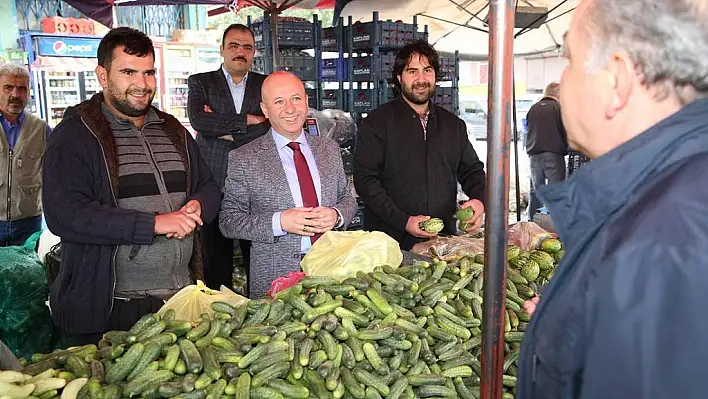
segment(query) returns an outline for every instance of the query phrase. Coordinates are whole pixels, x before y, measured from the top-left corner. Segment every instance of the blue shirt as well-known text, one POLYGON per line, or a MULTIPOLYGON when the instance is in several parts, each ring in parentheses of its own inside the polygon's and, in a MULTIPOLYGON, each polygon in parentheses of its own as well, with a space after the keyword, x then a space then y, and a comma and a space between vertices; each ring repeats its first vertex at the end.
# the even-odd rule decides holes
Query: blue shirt
POLYGON ((222 70, 227 81, 234 105, 237 113, 241 113, 246 88, 246 84, 248 76, 248 72, 244 77, 240 83, 235 83, 230 75, 222 64, 222 70))
MULTIPOLYGON (((10 151, 14 151, 14 148, 19 138, 19 134, 23 123, 25 119, 25 114, 23 111, 18 118, 16 124, 11 124, 0 112, 0 122, 2 123, 2 127, 5 133, 10 150, 10 151)), ((52 130, 47 124, 46 131, 46 136, 47 138, 50 134, 52 130)))
MULTIPOLYGON (((294 201, 295 207, 303 207, 303 202, 295 165, 294 160, 294 151, 287 145, 292 141, 287 138, 279 134, 272 130, 271 133, 275 141, 278 154, 281 160, 292 196, 294 201)), ((313 180, 319 204, 322 204, 321 193, 321 185, 319 173, 312 150, 307 141, 306 135, 302 132, 299 137, 294 141, 300 143, 300 148, 307 162, 309 170, 313 180)), ((288 234, 282 230, 280 219, 281 212, 275 212, 272 218, 272 225, 275 238, 276 237, 288 234)), ((311 246, 311 238, 308 236, 303 236, 301 242, 301 253, 307 253, 311 246)))

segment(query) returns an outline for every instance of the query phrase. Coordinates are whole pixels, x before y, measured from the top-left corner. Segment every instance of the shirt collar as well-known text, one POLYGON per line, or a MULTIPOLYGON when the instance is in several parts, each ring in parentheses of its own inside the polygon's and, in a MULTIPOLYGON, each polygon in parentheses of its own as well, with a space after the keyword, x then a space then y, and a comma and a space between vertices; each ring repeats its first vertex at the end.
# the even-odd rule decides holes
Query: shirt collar
MULTIPOLYGON (((396 99, 396 103, 400 110, 410 113, 419 117, 421 116, 406 102, 401 93, 396 99)), ((431 99, 429 100, 429 104, 427 112, 427 118, 436 114, 435 110, 436 106, 431 99)))
POLYGON ((239 86, 245 86, 248 76, 248 72, 247 70, 246 74, 240 83, 236 84, 233 80, 233 79, 226 69, 224 65, 222 63, 222 71, 227 80, 227 81, 230 85, 239 86))
MULTIPOLYGON (((291 140, 282 135, 278 133, 273 129, 271 133, 274 140, 276 144, 276 149, 280 150, 286 147, 291 141, 291 140)), ((302 146, 307 147, 308 145, 305 133, 303 131, 297 139, 293 140, 294 142, 298 142, 302 146)))
POLYGON ((0 120, 5 124, 9 126, 14 126, 19 125, 20 127, 23 123, 25 119, 25 112, 23 111, 19 116, 16 123, 13 125, 6 119, 2 113, 0 113, 0 120))

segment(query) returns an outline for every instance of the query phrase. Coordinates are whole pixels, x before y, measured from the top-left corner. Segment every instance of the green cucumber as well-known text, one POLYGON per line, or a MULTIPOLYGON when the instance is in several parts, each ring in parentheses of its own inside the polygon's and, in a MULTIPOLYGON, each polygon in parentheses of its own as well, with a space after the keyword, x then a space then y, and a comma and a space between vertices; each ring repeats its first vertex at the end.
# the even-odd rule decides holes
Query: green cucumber
POLYGON ((283 394, 283 396, 295 399, 308 399, 310 393, 307 387, 301 386, 297 386, 289 383, 284 380, 280 379, 274 379, 269 381, 267 385, 271 388, 283 394))
POLYGON ((198 351, 202 360, 202 364, 204 372, 208 375, 214 380, 220 379, 222 375, 222 371, 216 358, 216 356, 212 348, 213 347, 205 347, 198 351))
POLYGON ((106 373, 105 381, 109 384, 115 384, 125 379, 129 375, 140 360, 142 354, 145 349, 144 345, 141 343, 134 343, 121 358, 120 362, 111 367, 106 373))
POLYGON ((356 367, 353 371, 355 378, 360 382, 365 385, 374 388, 384 397, 389 395, 390 391, 389 387, 382 381, 378 378, 373 375, 362 368, 356 367))
POLYGON ((139 319, 133 326, 129 331, 130 334, 137 336, 147 329, 150 326, 158 322, 159 316, 155 314, 146 314, 139 319))
POLYGON ((249 399, 250 396, 251 378, 250 374, 244 372, 238 379, 236 385, 236 391, 234 394, 234 399, 249 399))
POLYGON ((191 373, 197 374, 201 372, 203 365, 201 357, 194 343, 190 339, 184 338, 179 340, 178 344, 180 348, 182 358, 184 361, 186 366, 186 370, 191 373))

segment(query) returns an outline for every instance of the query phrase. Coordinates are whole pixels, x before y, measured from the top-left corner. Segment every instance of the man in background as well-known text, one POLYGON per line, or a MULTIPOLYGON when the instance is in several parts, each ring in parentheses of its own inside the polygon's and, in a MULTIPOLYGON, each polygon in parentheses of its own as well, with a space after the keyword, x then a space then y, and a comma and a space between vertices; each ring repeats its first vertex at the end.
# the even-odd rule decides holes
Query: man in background
POLYGON ((536 195, 537 190, 540 186, 565 180, 566 174, 565 156, 568 148, 566 133, 562 121, 559 99, 560 85, 554 81, 546 87, 543 98, 531 107, 527 115, 528 132, 526 142, 526 150, 530 160, 530 168, 532 185, 530 193, 529 217, 532 221, 534 215, 542 206, 536 195))
POLYGON ((30 74, 24 66, 11 64, 0 64, 0 147, 0 188, 0 246, 21 245, 30 236, 42 228, 42 205, 41 201, 42 175, 41 166, 47 138, 51 131, 50 127, 44 121, 25 111, 29 96, 30 74))
MULTIPOLYGON (((188 114, 191 124, 197 132, 197 141, 204 157, 212 172, 219 187, 223 189, 227 168, 229 152, 265 134, 270 126, 260 107, 261 97, 261 86, 266 76, 250 71, 255 53, 255 42, 253 34, 247 26, 239 24, 232 24, 224 32, 220 49, 223 60, 221 68, 211 72, 196 74, 189 77, 188 114)), ((234 240, 223 236, 218 225, 218 217, 211 223, 205 224, 202 230, 205 259, 205 283, 213 289, 217 289, 223 284, 231 289, 232 283, 234 240)), ((249 266, 250 242, 241 240, 240 244, 245 269, 249 266)))

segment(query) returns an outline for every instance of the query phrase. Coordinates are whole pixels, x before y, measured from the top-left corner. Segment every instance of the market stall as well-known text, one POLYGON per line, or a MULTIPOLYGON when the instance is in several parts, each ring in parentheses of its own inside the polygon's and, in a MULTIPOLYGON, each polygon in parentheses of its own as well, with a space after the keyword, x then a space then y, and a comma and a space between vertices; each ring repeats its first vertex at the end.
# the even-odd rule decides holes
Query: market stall
MULTIPOLYGON (((248 300, 224 289, 216 292, 200 285, 186 287, 165 304, 159 312, 143 316, 129 331, 110 331, 98 343, 23 357, 20 371, 0 371, 0 393, 16 399, 35 398, 118 398, 123 397, 199 399, 212 398, 372 398, 459 397, 466 399, 481 397, 482 362, 485 291, 484 237, 468 235, 456 237, 441 237, 412 253, 394 253, 396 242, 385 236, 372 237, 387 250, 343 251, 337 246, 315 246, 302 263, 307 274, 285 276, 274 283, 269 298, 248 300), (314 265, 328 253, 339 253, 343 267, 318 268, 314 265)), ((551 278, 563 253, 561 242, 532 223, 519 223, 510 229, 505 303, 502 327, 503 352, 502 360, 504 398, 513 397, 518 351, 530 315, 524 310, 524 303, 535 296, 551 278)), ((382 233, 338 232, 361 237, 382 233)))
POLYGON ((359 398, 432 396, 497 397, 513 395, 515 381, 513 364, 528 316, 522 307, 552 275, 553 268, 562 255, 561 243, 550 238, 528 248, 508 247, 506 230, 511 106, 513 2, 492 1, 489 18, 491 72, 490 87, 490 135, 487 233, 483 251, 446 259, 436 248, 430 260, 388 265, 338 281, 326 276, 309 276, 272 299, 259 299, 237 306, 217 302, 203 309, 204 315, 181 319, 176 310, 146 316, 129 331, 107 334, 99 344, 32 356, 24 361, 24 369, 18 374, 0 374, 1 389, 19 399, 32 395, 41 399, 137 396, 152 398, 178 396, 183 399, 229 396, 240 397, 342 397, 349 395, 359 398), (478 396, 474 387, 481 385, 478 396))

